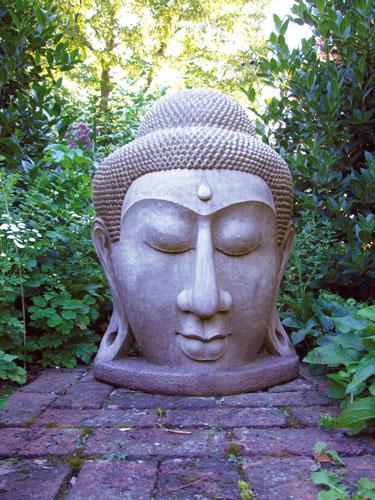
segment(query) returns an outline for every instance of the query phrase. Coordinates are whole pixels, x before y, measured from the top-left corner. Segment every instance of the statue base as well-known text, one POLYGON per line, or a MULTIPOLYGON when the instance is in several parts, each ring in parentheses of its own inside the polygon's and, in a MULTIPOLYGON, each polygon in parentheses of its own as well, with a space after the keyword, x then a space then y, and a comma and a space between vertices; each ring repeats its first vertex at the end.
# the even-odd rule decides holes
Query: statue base
POLYGON ((174 395, 207 396, 217 396, 262 390, 274 385, 287 382, 297 377, 299 372, 299 359, 297 355, 281 356, 274 356, 266 354, 261 354, 253 362, 229 370, 213 371, 208 372, 203 369, 189 370, 180 370, 169 367, 151 364, 143 358, 127 358, 103 362, 97 361, 94 365, 94 374, 96 378, 105 382, 133 390, 139 390, 147 392, 174 395))

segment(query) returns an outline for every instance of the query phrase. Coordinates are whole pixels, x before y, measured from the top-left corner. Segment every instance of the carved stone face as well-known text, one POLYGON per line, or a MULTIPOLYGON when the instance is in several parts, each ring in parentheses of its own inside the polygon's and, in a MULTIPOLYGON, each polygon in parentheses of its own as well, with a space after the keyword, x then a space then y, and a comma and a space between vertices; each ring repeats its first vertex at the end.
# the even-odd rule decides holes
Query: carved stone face
POLYGON ((275 207, 270 189, 260 177, 248 173, 226 170, 175 170, 147 174, 134 181, 126 195, 122 210, 121 237, 101 258, 119 301, 124 316, 147 361, 154 364, 185 368, 193 367, 213 370, 238 366, 253 360, 262 348, 273 311, 281 259, 278 251, 275 207))

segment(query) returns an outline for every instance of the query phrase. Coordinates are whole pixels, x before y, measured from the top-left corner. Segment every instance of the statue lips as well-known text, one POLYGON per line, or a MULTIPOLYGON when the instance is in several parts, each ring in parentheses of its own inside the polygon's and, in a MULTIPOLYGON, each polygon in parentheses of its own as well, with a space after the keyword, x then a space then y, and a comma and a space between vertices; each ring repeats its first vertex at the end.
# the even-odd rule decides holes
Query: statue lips
POLYGON ((220 358, 224 353, 226 349, 229 334, 220 334, 212 335, 208 338, 206 338, 196 334, 181 332, 177 332, 179 343, 182 350, 187 356, 196 361, 214 361, 220 358))

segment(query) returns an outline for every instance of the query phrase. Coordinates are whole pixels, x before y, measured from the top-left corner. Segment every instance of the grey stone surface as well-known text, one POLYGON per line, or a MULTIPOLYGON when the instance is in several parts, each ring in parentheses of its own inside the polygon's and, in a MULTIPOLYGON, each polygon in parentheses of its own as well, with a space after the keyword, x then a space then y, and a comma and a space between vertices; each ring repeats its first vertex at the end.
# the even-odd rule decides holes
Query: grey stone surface
POLYGON ((292 201, 292 183, 289 169, 279 155, 255 136, 255 130, 244 110, 228 97, 214 91, 187 91, 163 99, 151 109, 144 119, 138 138, 106 158, 99 167, 94 180, 93 191, 97 217, 93 225, 92 239, 111 288, 113 299, 113 314, 97 355, 94 372, 99 379, 132 389, 168 394, 219 395, 258 390, 296 378, 298 370, 298 359, 277 314, 276 300, 294 234, 290 220, 292 201), (128 358, 127 353, 135 337, 142 352, 142 359, 128 358))

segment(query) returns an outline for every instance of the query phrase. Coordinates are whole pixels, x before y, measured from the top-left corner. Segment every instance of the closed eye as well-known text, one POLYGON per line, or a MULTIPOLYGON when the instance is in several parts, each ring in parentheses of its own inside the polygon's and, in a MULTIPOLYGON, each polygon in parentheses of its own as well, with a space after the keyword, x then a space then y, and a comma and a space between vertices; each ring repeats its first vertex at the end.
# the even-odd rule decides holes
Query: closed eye
POLYGON ((257 242, 250 242, 252 243, 234 244, 232 245, 228 244, 224 245, 220 245, 220 246, 215 248, 216 250, 225 255, 236 257, 239 257, 247 255, 251 253, 257 249, 259 245, 257 242))
POLYGON ((150 247, 160 252, 172 254, 178 254, 186 252, 191 249, 191 248, 192 247, 184 242, 175 243, 177 242, 152 242, 146 241, 146 244, 150 247))

